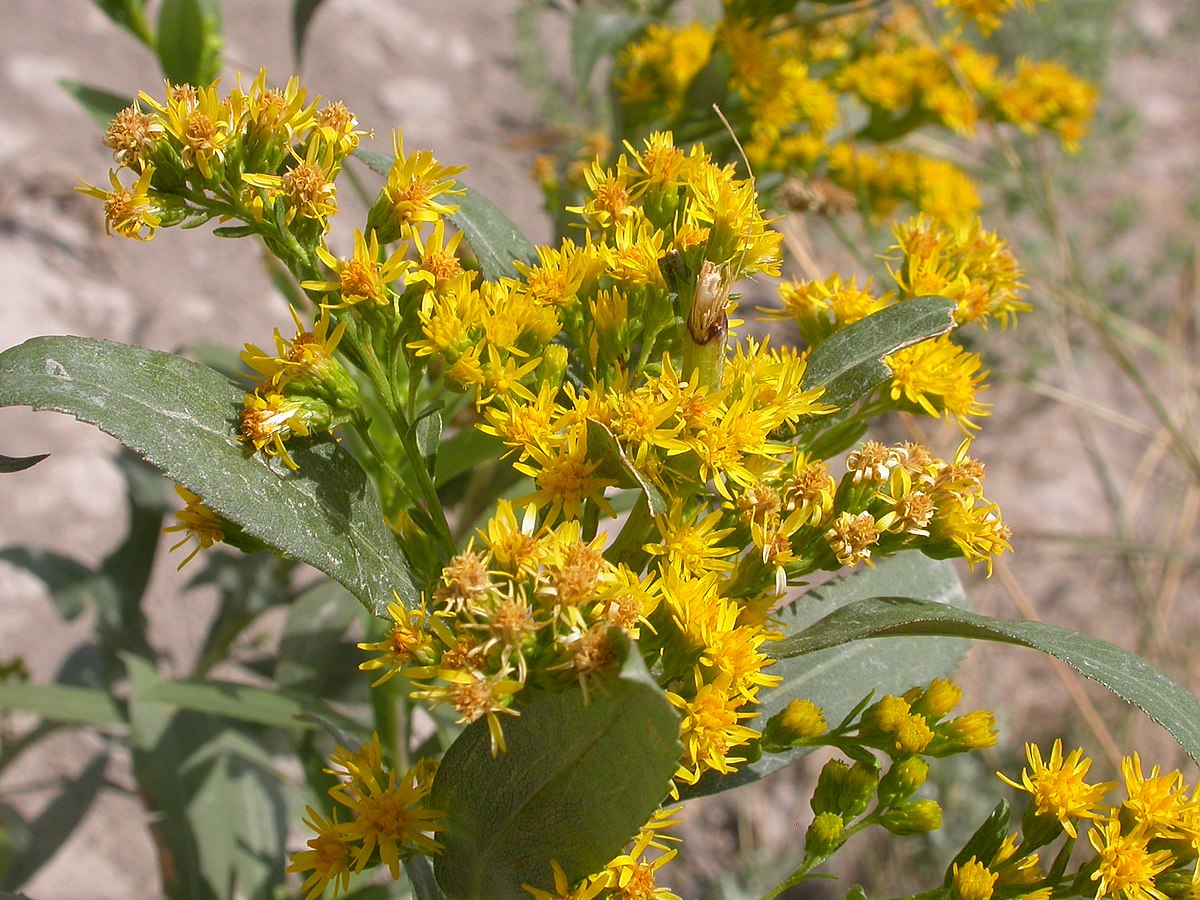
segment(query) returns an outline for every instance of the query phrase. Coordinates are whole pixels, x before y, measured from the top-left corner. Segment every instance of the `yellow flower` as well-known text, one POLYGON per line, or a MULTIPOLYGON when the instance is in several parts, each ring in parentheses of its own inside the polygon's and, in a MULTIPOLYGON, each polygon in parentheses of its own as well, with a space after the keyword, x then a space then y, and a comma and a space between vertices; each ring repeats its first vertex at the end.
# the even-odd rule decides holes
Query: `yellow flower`
POLYGON ((1167 895, 1156 887, 1154 877, 1173 865, 1175 859, 1170 849, 1149 850, 1150 834, 1140 830, 1123 835, 1121 821, 1115 817, 1104 821, 1089 831, 1088 838, 1097 854, 1097 866, 1090 878, 1097 883, 1096 898, 1115 897, 1125 900, 1167 900, 1167 895))
POLYGON ((113 150, 114 159, 119 165, 140 171, 144 170, 164 132, 163 124, 142 111, 136 102, 117 114, 107 128, 103 143, 113 150))
MULTIPOLYGON (((1025 745, 1029 767, 1023 770, 1020 785, 1002 773, 997 773, 1001 780, 1012 787, 1029 792, 1035 805, 1037 815, 1057 819, 1067 833, 1073 838, 1077 837, 1075 819, 1101 819, 1102 815, 1098 808, 1105 795, 1116 784, 1112 782, 1088 784, 1083 780, 1091 766, 1091 759, 1084 757, 1082 749, 1077 749, 1063 757, 1061 740, 1056 739, 1052 747, 1049 760, 1044 761, 1040 749, 1031 743, 1025 745)), ((1119 836, 1119 825, 1114 835, 1119 836)))
POLYGON ((354 839, 349 836, 347 823, 338 823, 336 809, 328 820, 324 818, 310 806, 307 810, 306 825, 317 834, 306 842, 308 849, 293 854, 286 871, 290 873, 311 872, 300 887, 305 900, 315 900, 323 895, 328 885, 332 883, 334 900, 347 888, 354 861, 353 856, 355 849, 352 845, 354 839))
POLYGON ((312 410, 308 409, 301 398, 288 398, 276 392, 261 393, 257 391, 246 396, 240 424, 239 438, 253 445, 256 451, 261 450, 272 456, 278 456, 291 470, 298 470, 298 466, 286 448, 285 441, 294 436, 307 436, 311 434, 312 410))
POLYGON ((202 550, 208 549, 215 543, 223 541, 225 536, 223 520, 219 515, 207 507, 200 498, 182 485, 176 484, 174 488, 179 497, 185 502, 186 507, 173 513, 177 523, 164 528, 164 532, 182 532, 182 538, 170 548, 171 553, 192 539, 197 544, 176 568, 180 570, 202 550))
POLYGON ((233 113, 232 118, 248 136, 264 144, 288 144, 296 140, 313 126, 316 101, 306 105, 307 91, 301 87, 298 76, 291 76, 283 89, 266 87, 266 70, 261 68, 247 91, 241 86, 241 73, 237 73, 237 87, 231 94, 229 100, 233 113))
POLYGON ((368 219, 368 228, 379 230, 381 240, 387 242, 398 237, 407 237, 422 223, 433 223, 443 216, 452 214, 458 207, 441 199, 464 194, 466 189, 456 188, 453 176, 465 170, 465 166, 442 166, 430 151, 422 150, 409 155, 404 152, 402 132, 397 129, 393 133, 394 162, 380 196, 371 210, 368 219))
POLYGON ((675 779, 686 784, 695 784, 706 771, 715 771, 725 775, 735 771, 738 764, 745 762, 745 757, 732 755, 736 747, 743 746, 759 736, 759 732, 740 723, 758 713, 740 711, 743 701, 740 695, 730 694, 728 681, 723 679, 707 684, 701 684, 698 670, 695 676, 698 683, 694 697, 688 699, 674 692, 667 692, 667 698, 682 714, 680 738, 685 749, 680 767, 675 774, 675 779))
POLYGON ((878 543, 880 532, 873 516, 867 511, 854 514, 844 510, 824 534, 838 563, 843 566, 852 567, 861 562, 871 565, 871 547, 878 543))
POLYGON ((155 169, 153 165, 146 165, 136 182, 127 189, 122 185, 115 171, 110 171, 110 181, 113 191, 106 191, 85 182, 75 190, 104 201, 106 233, 110 234, 114 231, 125 237, 145 241, 150 240, 162 221, 162 209, 155 196, 150 195, 149 190, 155 169))
POLYGON ((992 871, 975 857, 973 856, 960 867, 955 863, 952 872, 952 885, 953 895, 956 900, 988 900, 992 897, 998 874, 992 871))
POLYGON ((340 260, 333 256, 323 243, 316 248, 317 257, 338 276, 336 280, 311 280, 302 282, 301 287, 310 290, 339 293, 337 303, 322 304, 330 309, 342 308, 365 302, 381 305, 386 304, 395 296, 389 285, 403 277, 413 264, 404 258, 409 246, 404 242, 384 260, 380 261, 379 242, 375 231, 371 230, 369 238, 365 238, 362 232, 356 229, 354 233, 354 249, 351 258, 340 260))
POLYGON ((233 128, 232 109, 228 101, 221 100, 217 94, 218 81, 207 86, 173 85, 167 83, 167 104, 161 104, 144 92, 139 92, 139 100, 155 109, 165 130, 180 146, 180 161, 183 166, 197 169, 205 181, 211 181, 220 174, 218 169, 224 165, 226 149, 230 141, 233 128))
POLYGON ((462 231, 455 232, 447 242, 445 238, 445 220, 438 219, 430 236, 423 238, 419 231, 413 230, 413 241, 419 257, 415 270, 409 278, 409 282, 423 282, 436 291, 462 274, 464 270, 457 254, 458 248, 463 238, 462 231))
MULTIPOLYGON (((267 199, 273 201, 277 198, 283 199, 286 205, 285 222, 291 224, 297 216, 315 224, 321 233, 328 230, 328 217, 337 213, 336 186, 333 181, 338 167, 331 146, 314 136, 308 142, 304 158, 296 157, 295 164, 282 175, 244 173, 241 180, 254 187, 263 190, 267 199)), ((258 210, 258 205, 251 203, 252 209, 258 210)))
POLYGON ((910 403, 934 417, 952 417, 961 430, 967 433, 979 427, 974 419, 987 415, 990 405, 977 401, 977 394, 985 388, 986 371, 982 371, 980 354, 968 352, 953 342, 947 334, 895 352, 883 360, 892 371, 890 393, 892 400, 910 403))
POLYGON ((521 888, 532 896, 533 900, 594 900, 607 890, 609 880, 607 871, 584 879, 573 889, 571 889, 566 873, 557 860, 551 859, 554 888, 553 893, 524 883, 521 888))
POLYGON ((345 331, 345 323, 339 323, 330 334, 331 321, 328 310, 323 310, 310 330, 306 330, 294 308, 290 310, 298 332, 292 340, 284 339, 277 328, 274 335, 276 347, 274 356, 253 344, 247 343, 239 358, 261 376, 270 390, 281 391, 289 382, 306 375, 319 375, 330 361, 345 331))
POLYGON ((438 821, 444 814, 423 805, 429 788, 426 779, 419 777, 420 769, 414 768, 400 775, 395 771, 388 771, 384 780, 382 769, 365 783, 355 780, 338 785, 330 790, 330 796, 350 811, 352 819, 343 826, 346 837, 358 843, 354 857, 354 872, 361 872, 377 851, 380 860, 388 869, 393 879, 399 879, 401 859, 417 854, 434 854, 440 852, 442 845, 426 833, 442 830, 445 826, 438 821))
POLYGON ((702 508, 685 515, 682 500, 676 500, 668 512, 654 518, 662 541, 655 543, 647 543, 644 548, 648 553, 665 557, 665 563, 671 570, 689 578, 700 577, 706 574, 731 570, 734 564, 727 558, 738 553, 737 547, 722 546, 719 542, 733 532, 733 528, 721 528, 722 514, 718 511, 710 512, 701 519, 702 508))
POLYGON ((370 136, 373 132, 357 130, 358 118, 340 101, 333 101, 317 110, 313 119, 314 128, 320 135, 322 140, 335 148, 335 154, 339 159, 347 156, 359 146, 361 136, 370 136))
MULTIPOLYGON (((952 15, 961 19, 974 22, 985 37, 1001 25, 1001 18, 1016 8, 1017 0, 935 0, 935 6, 948 9, 952 15)), ((1037 0, 1023 0, 1023 5, 1028 9, 1032 10, 1037 0)))
POLYGON ((384 669, 383 674, 370 686, 373 688, 389 680, 430 647, 432 639, 427 627, 428 614, 423 605, 417 609, 407 610, 393 591, 396 601, 388 603, 387 610, 392 622, 386 637, 382 641, 358 643, 358 648, 362 650, 382 654, 359 665, 359 669, 365 671, 384 669))
POLYGON ((583 514, 583 502, 591 501, 610 517, 617 515, 603 494, 606 488, 616 483, 613 479, 595 475, 602 461, 589 459, 586 427, 581 423, 570 428, 562 445, 552 448, 530 447, 530 461, 514 463, 514 468, 534 479, 536 491, 514 502, 533 502, 540 508, 549 506, 545 521, 552 524, 561 516, 576 520, 583 514))

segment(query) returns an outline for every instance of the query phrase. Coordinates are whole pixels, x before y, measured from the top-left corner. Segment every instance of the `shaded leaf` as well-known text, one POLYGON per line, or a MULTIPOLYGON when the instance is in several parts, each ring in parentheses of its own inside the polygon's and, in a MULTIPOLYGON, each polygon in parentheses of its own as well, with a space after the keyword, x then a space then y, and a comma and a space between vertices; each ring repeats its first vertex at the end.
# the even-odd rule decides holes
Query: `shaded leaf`
POLYGON ((465 195, 456 199, 459 209, 449 217, 462 232, 477 259, 484 278, 490 282, 506 276, 512 277, 518 274, 513 264, 514 260, 534 264, 537 260, 536 250, 511 220, 496 206, 478 191, 468 188, 465 195))
POLYGON ((22 711, 32 713, 52 721, 96 727, 112 727, 126 724, 126 718, 119 704, 106 691, 58 684, 13 683, 0 683, 0 709, 8 711, 22 711))
POLYGON ((413 900, 443 900, 444 896, 436 882, 432 865, 428 857, 424 856, 414 856, 404 860, 404 868, 411 887, 413 900))
POLYGON ((30 456, 22 457, 8 457, 0 454, 0 473, 10 473, 22 471, 28 469, 47 458, 51 455, 47 453, 30 456))
POLYGON ((207 85, 219 74, 222 44, 221 29, 221 8, 219 0, 163 0, 158 12, 157 29, 157 50, 163 71, 171 82, 207 85))
POLYGON ((859 601, 834 612, 808 628, 772 647, 779 656, 798 656, 870 638, 917 635, 966 638, 1012 644, 1038 650, 1056 658, 1143 710, 1151 719, 1164 727, 1193 759, 1200 763, 1200 701, 1141 657, 1114 645, 1068 629, 1033 621, 994 619, 945 605, 899 596, 888 596, 859 601))
POLYGON ((902 302, 879 311, 835 333, 814 348, 808 360, 802 384, 804 390, 825 386, 821 401, 845 409, 890 376, 890 370, 881 361, 884 357, 901 349, 950 331, 954 326, 955 303, 947 298, 928 296, 902 302))
POLYGON ((308 695, 294 694, 237 683, 210 679, 202 681, 194 680, 161 680, 140 694, 142 700, 258 725, 293 730, 317 728, 317 724, 310 716, 318 716, 338 724, 344 718, 328 708, 320 699, 308 695))
POLYGON ((309 563, 342 583, 372 611, 382 615, 394 589, 410 605, 417 597, 405 559, 385 523, 375 492, 357 463, 335 441, 295 442, 294 456, 301 468, 295 473, 259 454, 250 455, 236 434, 244 394, 219 373, 176 356, 106 341, 72 337, 35 338, 0 354, 0 405, 25 405, 70 413, 108 432, 204 499, 205 503, 256 538, 300 561, 309 563))
POLYGON ((298 63, 301 61, 307 32, 313 17, 324 0, 293 0, 292 29, 292 47, 295 58, 298 63))
POLYGON ((274 680, 283 690, 300 691, 327 697, 337 696, 340 688, 348 684, 361 686, 363 679, 356 666, 364 659, 353 643, 344 639, 345 633, 361 612, 350 594, 336 582, 326 581, 308 590, 291 604, 281 635, 278 660, 274 670, 274 680))
POLYGON ((100 791, 106 784, 105 773, 109 755, 102 753, 96 755, 77 777, 69 780, 58 795, 28 824, 29 844, 26 852, 17 856, 11 869, 6 873, 5 886, 17 889, 35 875, 57 852, 67 841, 89 812, 100 791))
POLYGON ((651 516, 658 516, 668 509, 667 500, 656 486, 641 474, 628 458, 611 432, 605 425, 593 419, 587 419, 588 458, 601 460, 601 464, 594 473, 597 477, 616 480, 618 487, 641 490, 645 497, 651 516))
POLYGON ((613 55, 644 27, 648 19, 623 10, 606 9, 597 4, 585 4, 578 7, 572 18, 570 35, 571 45, 570 58, 577 99, 585 97, 593 70, 600 60, 613 55))
POLYGON ((85 608, 85 600, 98 583, 104 580, 101 575, 73 558, 37 547, 9 547, 0 550, 0 560, 22 569, 43 582, 50 598, 60 616, 69 621, 78 616, 85 608))
POLYGON ((97 124, 107 127, 117 114, 132 104, 132 99, 70 79, 59 79, 58 84, 78 101, 97 124))
POLYGON ((557 692, 529 689, 518 718, 502 717, 508 751, 492 757, 486 720, 468 726, 443 757, 429 799, 430 807, 446 811, 446 830, 438 834, 446 849, 434 861, 438 884, 450 897, 495 900, 528 897, 521 884, 552 888, 551 859, 559 861, 571 882, 602 868, 632 837, 666 795, 681 752, 678 717, 626 639, 611 633, 628 655, 621 669, 590 688, 588 703, 577 687, 557 692))

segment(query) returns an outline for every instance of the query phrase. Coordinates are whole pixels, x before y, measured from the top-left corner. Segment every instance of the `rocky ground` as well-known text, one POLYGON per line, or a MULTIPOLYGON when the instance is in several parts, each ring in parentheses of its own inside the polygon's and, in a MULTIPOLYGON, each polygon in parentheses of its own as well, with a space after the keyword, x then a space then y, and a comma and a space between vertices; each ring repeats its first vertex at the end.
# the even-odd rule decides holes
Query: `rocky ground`
MULTIPOLYGON (((1197 480, 1184 479, 1145 403, 1092 337, 1045 289, 1042 320, 1031 317, 992 350, 994 412, 975 450, 988 464, 989 494, 1003 505, 1017 552, 990 582, 969 578, 979 609, 1002 616, 1034 615, 1154 653, 1176 678, 1200 690, 1194 656, 1186 652, 1195 633, 1197 480), (1092 447, 1110 476, 1119 528, 1087 453, 1092 447), (1135 624, 1147 621, 1162 625, 1142 641, 1135 624)), ((0 46, 0 262, 8 299, 0 305, 0 348, 39 334, 80 333, 172 351, 185 343, 263 341, 286 319, 250 243, 166 230, 147 245, 105 237, 98 205, 72 190, 79 178, 102 183, 110 163, 97 127, 57 83, 67 77, 130 95, 159 81, 154 61, 85 0, 34 1, 7 8, 0 46)), ((519 76, 514 22, 518 1, 381 2, 332 0, 318 13, 301 73, 310 91, 346 101, 386 150, 389 128, 403 124, 408 147, 430 147, 443 161, 469 165, 465 181, 485 192, 537 241, 550 235, 528 169, 532 153, 523 137, 540 128, 536 101, 519 76)), ((1156 330, 1184 365, 1138 355, 1171 409, 1190 427, 1196 288, 1193 273, 1200 181, 1195 10, 1164 0, 1138 0, 1126 7, 1118 30, 1126 37, 1105 89, 1139 115, 1111 144, 1125 148, 1123 158, 1089 151, 1064 216, 1098 282, 1120 296, 1122 312, 1156 330)), ((0 545, 33 544, 95 563, 111 549, 122 530, 124 501, 111 439, 66 417, 5 408, 0 411, 0 453, 11 456, 50 452, 52 458, 25 473, 0 477, 0 545)), ((994 762, 1010 766, 1020 741, 1064 732, 1098 747, 1085 712, 1092 699, 1121 750, 1171 751, 1154 727, 1084 687, 1081 702, 1065 692, 1056 667, 1027 652, 979 648, 967 662, 968 703, 998 708, 1009 741, 994 762)), ((155 897, 153 852, 140 805, 126 794, 107 790, 68 845, 23 889, 38 899, 155 897)), ((752 861, 747 834, 769 855, 793 841, 802 810, 782 807, 767 785, 697 811, 691 830, 703 851, 689 856, 697 879, 680 883, 684 895, 718 871, 752 861)), ((21 654, 35 680, 49 680, 89 628, 86 622, 61 623, 35 580, 0 563, 0 661, 21 654)), ((240 0, 227 3, 228 60, 249 71, 264 65, 278 79, 291 72, 286 3, 240 0)), ((77 771, 97 745, 85 732, 54 738, 3 775, 0 799, 31 812, 47 801, 46 786, 77 771)), ((181 672, 210 607, 203 596, 178 599, 182 579, 164 557, 151 587, 152 638, 181 672)), ((130 785, 119 759, 107 773, 115 784, 130 785)), ((1031 230, 1034 255, 1045 242, 1031 230)))

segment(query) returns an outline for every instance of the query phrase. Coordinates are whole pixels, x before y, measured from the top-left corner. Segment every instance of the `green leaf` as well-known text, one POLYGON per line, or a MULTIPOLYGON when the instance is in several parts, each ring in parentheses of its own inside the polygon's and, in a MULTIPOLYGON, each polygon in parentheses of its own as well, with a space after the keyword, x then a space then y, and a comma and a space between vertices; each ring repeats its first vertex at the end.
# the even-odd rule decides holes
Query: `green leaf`
POLYGON ((413 900, 443 900, 444 896, 437 884, 429 858, 424 856, 414 856, 404 860, 404 868, 411 887, 413 900))
POLYGON ((459 209, 449 217, 463 233, 477 259, 484 278, 490 282, 506 276, 517 276, 513 261, 518 260, 533 265, 538 259, 533 246, 499 208, 478 191, 468 188, 465 195, 456 199, 459 209))
MULTIPOLYGON (((896 694, 954 672, 970 644, 963 640, 929 637, 914 637, 901 640, 864 640, 790 658, 783 649, 793 638, 765 646, 763 650, 779 660, 766 671, 783 679, 778 687, 762 693, 761 716, 754 721, 764 723, 794 699, 810 699, 819 706, 830 723, 840 720, 872 690, 896 694)), ((810 590, 774 615, 787 635, 797 635, 834 610, 878 594, 903 593, 955 608, 969 605, 953 563, 930 559, 912 550, 881 561, 874 567, 853 570, 810 590)), ((683 791, 684 796, 704 795, 737 787, 768 775, 810 752, 803 748, 780 754, 766 754, 727 777, 705 778, 696 786, 683 791)))
POLYGON ((221 6, 219 0, 163 0, 157 19, 157 48, 163 71, 171 82, 205 86, 219 74, 222 45, 221 28, 221 6))
MULTIPOLYGON (((1038 650, 1062 661, 1081 674, 1096 681, 1140 709, 1169 732, 1194 761, 1200 762, 1200 701, 1145 660, 1117 646, 1074 631, 1034 621, 993 619, 937 603, 900 596, 886 596, 863 600, 833 612, 809 628, 773 646, 773 651, 781 657, 802 655, 870 638, 901 636, 949 636, 1006 643, 1038 650)), ((889 593, 898 593, 893 585, 889 593)))
POLYGON ((126 655, 130 686, 131 743, 134 773, 148 808, 153 812, 152 823, 157 845, 164 856, 163 875, 165 892, 169 898, 215 898, 270 895, 270 888, 282 878, 286 806, 269 757, 262 749, 227 724, 211 717, 180 708, 157 697, 164 684, 148 661, 126 655))
POLYGON ((961 867, 973 857, 980 860, 992 860, 1000 849, 1009 834, 1010 811, 1006 801, 1002 798, 996 805, 988 817, 979 827, 947 867, 942 887, 952 887, 953 871, 956 866, 961 867))
POLYGON ((438 455, 438 464, 434 483, 440 487, 458 477, 471 471, 480 465, 481 460, 496 460, 505 450, 503 443, 498 437, 480 431, 473 427, 466 427, 442 442, 438 455))
POLYGON ((883 309, 835 333, 815 347, 809 357, 802 385, 804 390, 825 386, 821 401, 845 409, 890 376, 891 372, 881 361, 885 356, 922 341, 949 332, 954 326, 955 303, 945 298, 929 296, 905 301, 883 309))
POLYGON ((0 454, 0 473, 9 473, 21 471, 28 469, 47 458, 51 455, 46 453, 23 457, 8 457, 0 454))
POLYGON ((318 727, 311 715, 332 721, 340 727, 345 719, 318 699, 309 695, 294 694, 237 683, 211 680, 161 681, 141 694, 142 699, 183 709, 231 719, 247 723, 290 730, 304 730, 318 727))
POLYGON ((58 84, 80 103, 97 124, 106 128, 117 114, 132 104, 133 99, 69 79, 59 79, 58 84))
POLYGON ((395 156, 359 148, 353 151, 352 155, 359 159, 373 171, 384 176, 388 176, 395 161, 395 156))
POLYGON ((93 689, 55 684, 14 683, 0 683, 0 709, 8 711, 22 711, 31 713, 52 721, 96 727, 112 727, 126 724, 126 718, 120 706, 107 692, 93 689))
POLYGON ((551 860, 557 860, 572 882, 603 867, 632 837, 666 795, 681 752, 678 717, 627 641, 612 633, 627 655, 622 668, 590 687, 587 700, 578 687, 556 692, 530 689, 517 717, 501 717, 508 750, 492 757, 486 720, 471 724, 447 751, 438 771, 429 800, 430 807, 446 811, 446 830, 437 835, 446 848, 434 863, 439 885, 450 898, 498 900, 528 897, 521 884, 552 888, 551 860))
POLYGON ((436 471, 436 466, 443 428, 442 415, 435 409, 425 414, 421 415, 414 424, 415 437, 418 449, 427 469, 432 473, 436 471))
POLYGON ((628 458, 612 433, 604 424, 590 418, 586 422, 589 458, 602 460, 595 473, 598 477, 616 480, 618 488, 639 489, 644 493, 651 516, 657 516, 667 511, 668 504, 666 499, 656 486, 642 475, 628 458))
POLYGON ((586 95, 589 81, 597 63, 603 58, 614 54, 645 26, 647 19, 622 10, 606 9, 596 4, 581 5, 572 17, 570 38, 571 42, 570 54, 576 97, 582 100, 586 95))
POLYGON ((105 772, 108 762, 107 752, 95 756, 76 777, 67 782, 61 791, 28 826, 29 844, 27 851, 15 859, 12 869, 5 874, 4 882, 7 887, 18 888, 31 878, 63 847, 90 810, 101 789, 106 785, 105 772))
POLYGON ((355 460, 334 441, 297 442, 293 455, 301 469, 295 473, 258 453, 251 455, 236 434, 244 393, 216 372, 176 356, 115 343, 76 337, 35 338, 0 354, 0 406, 23 405, 66 412, 105 430, 204 499, 205 503, 249 534, 295 559, 313 565, 347 587, 372 612, 382 615, 394 589, 408 605, 416 602, 417 594, 406 563, 383 517, 376 494, 355 460))
POLYGON ((153 48, 154 41, 152 36, 149 32, 145 16, 145 10, 146 0, 93 0, 94 4, 117 25, 123 28, 147 46, 153 48))
POLYGON ((292 20, 292 48, 297 63, 301 62, 307 31, 316 12, 324 0, 294 0, 292 20))

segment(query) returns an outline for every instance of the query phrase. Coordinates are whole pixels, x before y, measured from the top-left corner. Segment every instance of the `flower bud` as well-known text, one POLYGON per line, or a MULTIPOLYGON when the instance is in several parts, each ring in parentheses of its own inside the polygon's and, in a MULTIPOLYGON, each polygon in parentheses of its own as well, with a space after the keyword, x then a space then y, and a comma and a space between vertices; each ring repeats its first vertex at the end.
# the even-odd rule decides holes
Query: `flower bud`
POLYGON ((934 678, 926 690, 922 692, 915 701, 911 701, 912 711, 924 716, 931 721, 938 721, 948 714, 959 702, 962 697, 962 689, 951 679, 934 678))
POLYGON ((880 818, 879 823, 890 833, 901 836, 927 833, 940 828, 942 821, 942 813, 939 804, 932 800, 921 800, 903 804, 888 811, 880 818))
POLYGON ((828 726, 819 707, 807 699, 793 699, 786 708, 772 717, 764 728, 762 739, 763 748, 768 752, 781 752, 805 741, 819 736, 828 730, 828 726))
POLYGON ((805 851, 809 856, 823 858, 828 856, 836 850, 845 840, 845 833, 844 822, 841 816, 831 812, 825 812, 817 815, 807 830, 805 837, 805 851))
POLYGON ((934 737, 924 751, 929 756, 942 757, 962 752, 994 746, 997 738, 993 712, 986 710, 976 710, 937 726, 934 737))
POLYGON ((910 756, 896 761, 880 781, 878 792, 880 803, 887 807, 892 807, 911 796, 928 778, 929 764, 919 756, 910 756))
POLYGON ((836 759, 828 761, 821 771, 811 803, 814 813, 834 812, 846 819, 852 819, 864 812, 875 794, 879 781, 877 767, 860 761, 849 767, 845 762, 836 759))
POLYGON ((973 856, 960 868, 956 863, 953 868, 952 888, 954 900, 990 900, 998 875, 973 856))

